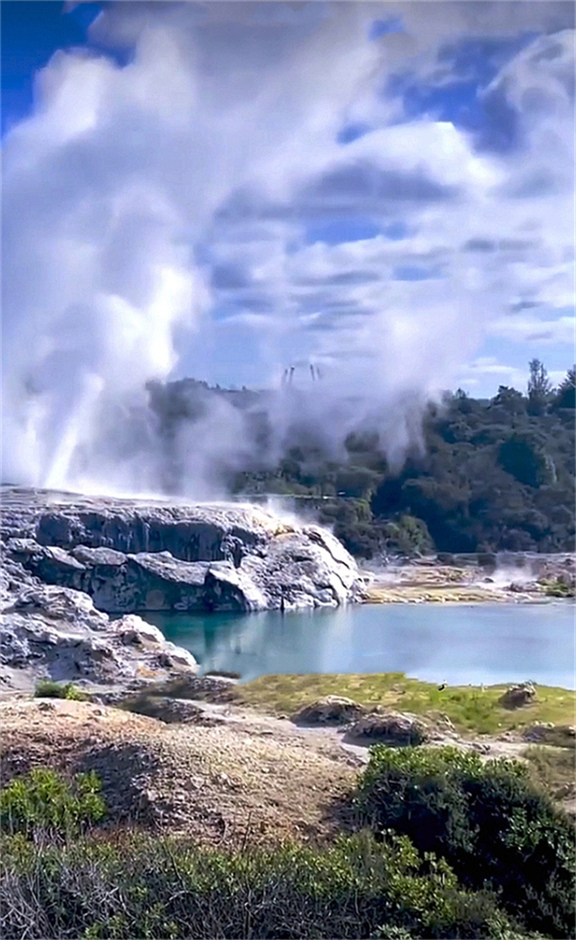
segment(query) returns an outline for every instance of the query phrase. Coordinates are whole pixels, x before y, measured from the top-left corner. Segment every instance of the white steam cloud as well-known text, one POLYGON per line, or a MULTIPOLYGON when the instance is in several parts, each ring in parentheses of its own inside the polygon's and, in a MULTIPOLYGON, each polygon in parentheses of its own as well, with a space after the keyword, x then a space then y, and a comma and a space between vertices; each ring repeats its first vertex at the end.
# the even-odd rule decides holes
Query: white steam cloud
POLYGON ((58 53, 38 76, 35 113, 12 129, 5 140, 3 199, 3 480, 99 492, 148 493, 174 488, 194 498, 214 495, 226 471, 253 461, 258 422, 266 424, 258 453, 272 462, 289 442, 306 435, 336 453, 353 427, 375 428, 392 462, 417 438, 422 404, 454 381, 486 331, 502 337, 521 330, 516 312, 530 310, 529 323, 556 329, 571 302, 573 133, 572 5, 565 3, 166 3, 109 3, 91 27, 92 47, 58 53), (519 143, 514 150, 428 114, 409 117, 391 80, 410 79, 438 90, 450 82, 458 43, 517 37, 519 16, 524 34, 533 34, 483 89, 488 108, 507 108, 519 143), (173 421, 168 436, 145 384, 189 375, 220 381, 228 365, 232 380, 278 389, 239 409, 224 397, 208 396, 195 419, 173 421), (279 390, 283 370, 296 362, 294 387, 279 390), (401 24, 375 38, 370 32, 374 20, 401 24), (323 380, 311 383, 309 365, 319 368, 323 380), (345 136, 344 129, 362 126, 362 134, 345 136))

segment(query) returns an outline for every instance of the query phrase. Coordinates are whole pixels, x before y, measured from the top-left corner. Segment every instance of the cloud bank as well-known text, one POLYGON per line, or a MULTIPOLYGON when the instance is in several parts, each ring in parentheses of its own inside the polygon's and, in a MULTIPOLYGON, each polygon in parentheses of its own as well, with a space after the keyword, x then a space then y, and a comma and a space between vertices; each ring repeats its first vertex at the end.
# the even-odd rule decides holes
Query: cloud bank
MULTIPOLYGON (((566 342, 573 303, 573 7, 566 2, 474 3, 110 3, 92 25, 89 46, 58 52, 37 78, 36 108, 4 139, 3 290, 4 479, 32 484, 131 493, 159 491, 167 487, 165 438, 145 383, 188 376, 277 389, 265 397, 268 459, 273 460, 295 433, 315 435, 335 454, 352 426, 375 427, 393 463, 417 435, 421 405, 469 371, 482 339, 566 342), (281 390, 281 375, 294 364, 294 384, 281 390), (311 383, 310 364, 321 371, 322 381, 311 383)), ((198 498, 213 494, 221 469, 249 461, 257 406, 239 410, 220 398, 206 406, 202 416, 173 430, 170 449, 182 493, 198 498)))

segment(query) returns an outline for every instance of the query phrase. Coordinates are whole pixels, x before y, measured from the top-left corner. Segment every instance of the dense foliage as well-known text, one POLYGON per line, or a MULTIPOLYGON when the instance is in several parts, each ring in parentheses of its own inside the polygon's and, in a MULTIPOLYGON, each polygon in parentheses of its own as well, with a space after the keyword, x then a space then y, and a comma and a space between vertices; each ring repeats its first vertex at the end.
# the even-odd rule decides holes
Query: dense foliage
MULTIPOLYGON (((378 430, 378 413, 371 414, 372 431, 360 427, 340 444, 337 429, 316 426, 306 415, 306 397, 289 387, 279 393, 214 388, 192 379, 148 384, 149 406, 165 459, 164 489, 175 494, 184 492, 185 476, 179 442, 205 434, 213 415, 217 428, 224 412, 234 427, 242 428, 241 452, 211 454, 210 481, 234 495, 254 498, 272 495, 297 498, 299 507, 330 526, 353 554, 367 558, 379 553, 476 552, 505 550, 572 551, 574 544, 575 369, 570 369, 560 387, 553 389, 542 362, 531 361, 526 394, 502 385, 493 400, 475 400, 460 390, 427 407, 423 415, 421 435, 412 419, 412 439, 402 466, 390 466, 378 430), (283 407, 282 394, 297 395, 291 403, 292 417, 278 439, 274 426, 283 407)), ((405 438, 404 415, 398 410, 399 438, 405 438)), ((384 415, 388 438, 395 438, 388 415, 384 415)))
POLYGON ((44 768, 35 768, 26 776, 14 779, 0 791, 0 828, 2 833, 19 834, 32 838, 40 836, 60 842, 78 836, 106 817, 106 805, 100 793, 101 783, 95 773, 78 774, 72 781, 68 781, 50 769, 44 768))
POLYGON ((575 908, 574 881, 576 862, 573 825, 531 781, 528 768, 516 761, 494 760, 483 762, 479 755, 452 749, 411 748, 399 750, 379 746, 374 748, 360 788, 359 805, 363 817, 376 832, 391 832, 408 836, 419 851, 433 853, 446 860, 462 883, 472 890, 488 886, 499 894, 501 904, 529 929, 536 929, 555 937, 573 937, 575 933, 575 908))
POLYGON ((201 848, 180 841, 134 835, 114 840, 88 840, 63 846, 35 845, 18 838, 4 839, 0 864, 3 874, 0 892, 3 938, 70 938, 86 940, 132 938, 223 938, 310 937, 343 938, 380 937, 400 940, 459 937, 500 938, 523 936, 512 932, 510 922, 489 893, 464 891, 446 863, 429 855, 421 857, 408 839, 400 836, 380 845, 367 833, 359 833, 325 849, 288 845, 267 851, 248 848, 233 853, 201 848))
POLYGON ((519 767, 499 763, 484 770, 476 757, 412 748, 402 751, 375 749, 361 788, 361 809, 378 833, 363 829, 323 847, 288 844, 267 849, 245 845, 235 851, 203 848, 185 840, 97 828, 107 813, 94 775, 66 779, 47 769, 36 769, 28 777, 16 778, 1 791, 2 831, 0 838, 0 913, 3 938, 79 938, 83 940, 143 938, 194 938, 339 937, 408 940, 415 938, 476 938, 518 940, 546 936, 574 936, 561 928, 569 925, 569 847, 560 817, 528 785, 519 767), (472 877, 471 857, 476 851, 478 868, 472 877), (529 930, 535 924, 544 926, 545 934, 529 930))
POLYGON ((429 406, 424 418, 422 444, 409 452, 402 470, 393 472, 383 456, 377 434, 351 434, 346 441, 346 455, 336 463, 310 444, 291 447, 273 470, 238 473, 233 484, 235 491, 251 494, 262 492, 297 495, 305 508, 309 497, 324 523, 333 525, 335 533, 354 555, 369 557, 379 552, 404 553, 438 551, 454 552, 523 551, 557 552, 574 550, 575 530, 574 515, 575 459, 575 371, 571 369, 561 386, 552 391, 543 365, 536 360, 531 363, 527 395, 503 385, 492 400, 475 400, 460 390, 444 399, 442 405, 429 406))

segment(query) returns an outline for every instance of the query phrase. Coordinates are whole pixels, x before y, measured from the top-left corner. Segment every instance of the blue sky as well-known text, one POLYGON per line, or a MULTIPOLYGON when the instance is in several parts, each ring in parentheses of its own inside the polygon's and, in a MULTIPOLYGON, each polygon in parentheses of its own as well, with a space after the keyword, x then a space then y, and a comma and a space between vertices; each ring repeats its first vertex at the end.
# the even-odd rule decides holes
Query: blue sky
POLYGON ((86 44, 88 27, 101 9, 100 4, 90 3, 79 5, 68 13, 63 15, 63 3, 58 0, 31 0, 23 2, 5 0, 0 4, 1 16, 2 107, 2 133, 31 113, 33 106, 33 93, 34 77, 38 70, 46 66, 57 49, 86 44))
POLYGON ((2 3, 2 129, 4 142, 7 336, 27 350, 10 357, 21 381, 31 372, 54 384, 54 353, 62 343, 96 379, 123 387, 128 378, 192 374, 222 384, 270 384, 293 362, 318 362, 351 389, 368 384, 384 398, 402 388, 419 387, 424 394, 461 384, 475 394, 494 395, 499 384, 525 385, 528 359, 541 357, 557 380, 573 360, 573 5, 566 3, 305 4, 298 8, 281 4, 69 4, 12 0, 2 3))

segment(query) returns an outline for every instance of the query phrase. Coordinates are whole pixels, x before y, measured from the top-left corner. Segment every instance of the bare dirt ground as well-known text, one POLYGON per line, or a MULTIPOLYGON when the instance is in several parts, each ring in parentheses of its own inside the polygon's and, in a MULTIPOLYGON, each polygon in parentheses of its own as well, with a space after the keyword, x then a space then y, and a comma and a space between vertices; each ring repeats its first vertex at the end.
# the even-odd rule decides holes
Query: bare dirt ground
POLYGON ((224 720, 209 724, 172 725, 113 708, 75 701, 31 699, 0 704, 0 775, 3 782, 36 766, 46 766, 72 773, 95 769, 103 781, 103 792, 113 822, 185 833, 206 843, 272 842, 291 836, 300 840, 325 841, 345 822, 343 806, 354 788, 361 760, 321 734, 303 735, 287 722, 277 721, 274 730, 266 720, 224 720))
MULTIPOLYGON (((0 703, 0 783, 42 765, 69 773, 96 770, 103 783, 103 793, 110 811, 110 826, 125 825, 184 834, 208 844, 240 845, 245 842, 269 844, 289 838, 322 843, 353 823, 351 799, 359 773, 368 760, 368 748, 353 741, 343 728, 302 728, 288 721, 227 704, 201 703, 201 718, 190 724, 170 724, 115 708, 84 702, 49 699, 14 699, 0 703)), ((483 757, 522 757, 527 743, 509 732, 496 738, 461 739, 452 729, 432 734, 433 745, 451 744, 480 752, 483 757)), ((573 809, 574 793, 564 802, 567 810, 573 809)))

